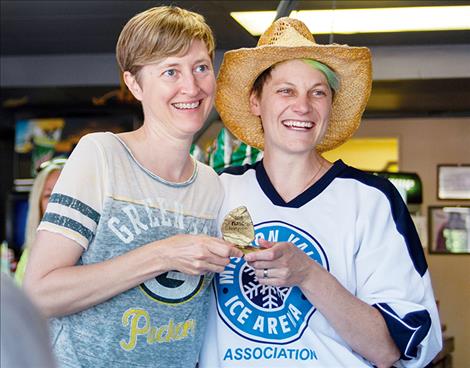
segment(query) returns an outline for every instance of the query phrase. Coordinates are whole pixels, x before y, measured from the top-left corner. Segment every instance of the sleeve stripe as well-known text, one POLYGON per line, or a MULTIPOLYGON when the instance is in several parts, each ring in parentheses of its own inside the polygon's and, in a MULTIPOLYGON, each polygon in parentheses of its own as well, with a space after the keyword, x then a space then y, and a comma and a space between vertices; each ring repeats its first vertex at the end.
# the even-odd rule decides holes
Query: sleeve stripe
POLYGON ((418 350, 418 346, 423 340, 429 332, 431 325, 431 319, 428 311, 422 310, 408 313, 402 318, 399 317, 387 303, 379 303, 373 305, 383 316, 392 338, 401 352, 401 359, 409 360, 417 357, 418 350))
POLYGON ((42 220, 43 222, 47 222, 69 229, 79 234, 85 238, 90 242, 94 235, 92 231, 78 222, 68 217, 46 212, 42 220))
POLYGON ((417 272, 422 276, 425 274, 428 268, 422 245, 415 227, 406 206, 399 193, 391 182, 387 179, 377 176, 371 174, 367 174, 359 170, 346 166, 342 163, 343 166, 348 168, 340 176, 344 178, 351 178, 357 180, 365 185, 375 188, 383 193, 387 198, 391 207, 392 214, 397 230, 403 237, 405 241, 409 255, 417 272))
MULTIPOLYGON (((410 330, 410 334, 412 332, 411 336, 403 352, 400 348, 400 350, 403 356, 410 359, 416 357, 416 355, 412 356, 409 356, 408 352, 410 348, 410 344, 412 341, 414 336, 419 328, 420 327, 414 328, 412 327, 407 324, 403 321, 399 319, 399 317, 388 311, 384 309, 379 305, 378 304, 378 308, 380 308, 383 313, 382 312, 382 316, 384 313, 388 315, 390 319, 391 318, 396 320, 396 323, 400 323, 410 330)), ((387 322, 387 326, 389 325, 387 322)), ((386 318, 385 315, 384 318, 386 318)))
POLYGON ((66 195, 61 194, 57 193, 53 193, 48 201, 52 203, 57 203, 63 206, 72 208, 78 211, 92 220, 97 224, 98 224, 100 218, 100 214, 92 208, 79 200, 66 195))

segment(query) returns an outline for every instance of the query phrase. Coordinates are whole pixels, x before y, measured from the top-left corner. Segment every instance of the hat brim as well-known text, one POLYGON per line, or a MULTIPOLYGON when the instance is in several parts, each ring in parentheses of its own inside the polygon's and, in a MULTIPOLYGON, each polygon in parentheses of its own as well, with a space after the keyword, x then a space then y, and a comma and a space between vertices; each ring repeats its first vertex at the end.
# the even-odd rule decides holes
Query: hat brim
POLYGON ((352 47, 345 45, 320 45, 314 44, 310 46, 291 47, 267 45, 251 48, 244 48, 226 52, 218 75, 215 105, 226 127, 238 138, 247 144, 260 149, 264 149, 264 137, 260 119, 251 113, 249 99, 252 87, 257 77, 265 70, 277 63, 294 59, 312 59, 328 65, 340 77, 340 88, 335 94, 328 128, 322 140, 316 147, 317 152, 328 151, 340 145, 352 136, 359 126, 361 118, 370 95, 372 81, 370 50, 364 47, 352 47))

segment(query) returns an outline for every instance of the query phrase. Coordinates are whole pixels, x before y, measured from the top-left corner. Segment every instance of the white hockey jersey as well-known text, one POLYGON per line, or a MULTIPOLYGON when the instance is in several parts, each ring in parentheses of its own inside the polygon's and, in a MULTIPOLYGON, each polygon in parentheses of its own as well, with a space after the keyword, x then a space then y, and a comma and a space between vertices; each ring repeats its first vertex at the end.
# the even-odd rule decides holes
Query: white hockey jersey
MULTIPOLYGON (((270 181, 261 162, 251 165, 231 168, 220 174, 226 194, 218 225, 229 211, 241 205, 247 206, 255 225, 255 246, 260 238, 272 241, 288 241, 293 243, 326 269, 353 295, 378 309, 384 318, 391 334, 401 353, 401 358, 394 367, 424 367, 441 349, 442 341, 440 324, 427 265, 418 236, 406 206, 398 192, 388 180, 362 172, 337 161, 321 179, 293 200, 287 203, 279 196, 270 181)), ((224 271, 215 278, 209 321, 200 361, 201 368, 232 367, 310 367, 372 367, 371 363, 352 350, 323 316, 305 297, 298 287, 276 287, 260 285, 252 269, 243 259, 234 258, 224 271)))

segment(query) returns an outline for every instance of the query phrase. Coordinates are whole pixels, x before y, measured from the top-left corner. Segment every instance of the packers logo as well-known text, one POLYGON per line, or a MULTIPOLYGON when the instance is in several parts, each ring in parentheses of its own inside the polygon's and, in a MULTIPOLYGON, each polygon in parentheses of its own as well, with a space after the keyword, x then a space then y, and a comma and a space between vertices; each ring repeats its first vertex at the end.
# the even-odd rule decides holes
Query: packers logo
POLYGON ((160 275, 140 285, 140 286, 144 293, 154 300, 166 304, 180 304, 191 300, 202 289, 204 282, 204 276, 193 276, 178 272, 179 271, 171 271, 160 275))
MULTIPOLYGON (((301 337, 311 317, 316 309, 306 298, 298 287, 276 287, 259 284, 254 271, 242 258, 233 258, 222 274, 215 275, 215 283, 214 287, 217 298, 217 304, 218 312, 225 324, 236 333, 245 338, 257 342, 283 344, 291 343, 301 337)), ((271 221, 255 225, 255 244, 261 239, 277 242, 290 241, 310 257, 328 270, 329 266, 324 250, 313 236, 294 226, 280 221, 271 221)))

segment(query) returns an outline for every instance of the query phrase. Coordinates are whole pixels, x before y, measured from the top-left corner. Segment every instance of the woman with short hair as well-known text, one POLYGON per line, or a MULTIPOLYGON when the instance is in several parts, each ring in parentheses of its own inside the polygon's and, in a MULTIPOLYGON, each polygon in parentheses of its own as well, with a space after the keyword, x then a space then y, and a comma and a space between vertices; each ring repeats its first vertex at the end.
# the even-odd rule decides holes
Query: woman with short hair
POLYGON ((116 52, 126 85, 137 100, 141 102, 144 115, 143 125, 135 131, 119 134, 95 133, 84 136, 75 148, 63 170, 43 218, 25 275, 25 287, 44 314, 50 317, 54 351, 61 367, 195 367, 206 324, 210 284, 213 272, 221 272, 231 256, 240 256, 241 252, 228 243, 213 237, 217 234, 216 218, 224 195, 215 171, 191 157, 189 153, 194 134, 202 127, 212 107, 215 84, 213 65, 214 42, 211 30, 200 15, 180 8, 163 6, 150 9, 135 16, 124 27, 118 40, 116 52))

